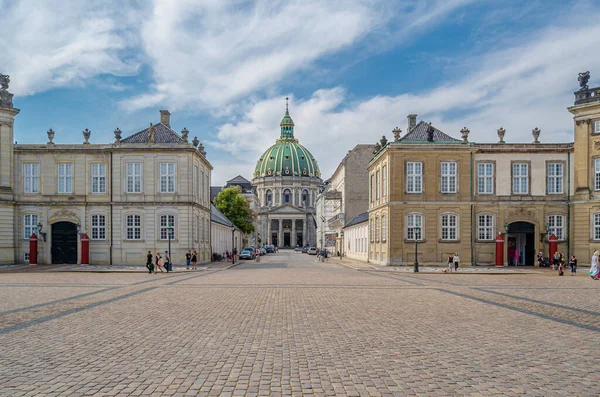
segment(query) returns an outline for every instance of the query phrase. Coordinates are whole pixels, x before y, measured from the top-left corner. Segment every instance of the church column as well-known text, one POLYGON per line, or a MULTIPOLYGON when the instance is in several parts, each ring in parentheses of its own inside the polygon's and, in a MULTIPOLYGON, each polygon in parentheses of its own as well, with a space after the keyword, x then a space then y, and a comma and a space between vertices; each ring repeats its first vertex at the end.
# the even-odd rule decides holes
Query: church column
POLYGON ((297 240, 296 235, 296 220, 294 219, 292 219, 292 226, 291 237, 290 246, 295 248, 297 240))
POLYGON ((270 220, 267 214, 266 221, 267 221, 266 228, 266 235, 264 240, 265 242, 265 244, 271 244, 271 238, 272 240, 271 233, 271 218, 270 220))
POLYGON ((307 237, 307 223, 306 216, 305 219, 303 221, 303 235, 302 233, 303 246, 305 246, 306 245, 308 240, 307 237))
POLYGON ((278 233, 278 247, 283 247, 283 221, 284 220, 280 219, 278 221, 279 228, 278 233))

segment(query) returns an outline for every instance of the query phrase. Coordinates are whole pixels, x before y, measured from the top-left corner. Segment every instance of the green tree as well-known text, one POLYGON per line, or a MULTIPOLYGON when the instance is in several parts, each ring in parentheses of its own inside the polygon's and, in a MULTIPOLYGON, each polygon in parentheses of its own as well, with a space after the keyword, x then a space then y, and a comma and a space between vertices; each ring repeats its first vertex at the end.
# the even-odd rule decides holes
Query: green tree
POLYGON ((245 197, 242 195, 237 187, 229 187, 220 192, 214 201, 215 206, 236 226, 245 234, 251 234, 254 230, 254 226, 253 222, 254 216, 245 197))

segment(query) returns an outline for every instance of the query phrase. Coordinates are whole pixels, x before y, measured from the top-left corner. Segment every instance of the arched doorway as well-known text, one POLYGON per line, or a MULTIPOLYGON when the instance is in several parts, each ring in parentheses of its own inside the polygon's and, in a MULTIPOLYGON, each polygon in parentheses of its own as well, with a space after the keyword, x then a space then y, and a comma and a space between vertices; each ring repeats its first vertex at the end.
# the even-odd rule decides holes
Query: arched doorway
POLYGON ((535 259, 535 240, 534 236, 535 230, 535 225, 528 222, 514 222, 509 225, 507 236, 507 262, 509 266, 533 266, 535 259))
POLYGON ((51 240, 51 255, 53 264, 77 264, 77 225, 71 222, 58 222, 53 224, 52 223, 51 240))

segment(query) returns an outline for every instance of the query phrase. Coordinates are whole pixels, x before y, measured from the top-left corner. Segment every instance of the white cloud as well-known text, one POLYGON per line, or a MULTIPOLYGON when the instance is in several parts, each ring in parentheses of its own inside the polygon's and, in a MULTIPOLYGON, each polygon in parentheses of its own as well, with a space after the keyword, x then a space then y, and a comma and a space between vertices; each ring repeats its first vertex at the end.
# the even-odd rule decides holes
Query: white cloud
POLYGON ((48 89, 85 83, 88 79, 102 74, 125 75, 137 73, 139 63, 124 53, 135 41, 133 33, 126 30, 123 26, 135 26, 135 15, 118 7, 123 2, 64 0, 44 1, 26 0, 15 2, 8 0, 0 0, 0 62, 2 72, 11 75, 11 91, 18 95, 29 95, 48 89))
MULTIPOLYGON (((566 108, 573 104, 573 91, 577 90, 577 73, 600 65, 600 53, 592 49, 600 47, 600 25, 591 24, 545 29, 537 32, 529 41, 466 60, 468 72, 458 81, 420 93, 408 93, 395 96, 377 96, 349 104, 345 91, 340 87, 316 91, 310 98, 291 102, 290 113, 296 124, 296 136, 318 159, 324 179, 329 177, 346 152, 358 143, 373 143, 384 134, 391 140, 391 131, 396 125, 406 131, 406 114, 416 113, 450 135, 460 138, 460 130, 464 125, 471 129, 470 141, 493 142, 497 140, 496 130, 502 125, 507 131, 505 140, 515 142, 531 142, 531 129, 538 127, 542 129, 541 140, 545 142, 572 142, 572 117, 566 108)), ((238 122, 223 125, 218 129, 217 140, 208 144, 231 152, 237 160, 236 172, 228 172, 230 166, 225 161, 217 176, 224 175, 224 181, 243 168, 247 170, 246 177, 250 176, 257 158, 278 136, 278 125, 284 111, 281 96, 255 102, 238 122)))

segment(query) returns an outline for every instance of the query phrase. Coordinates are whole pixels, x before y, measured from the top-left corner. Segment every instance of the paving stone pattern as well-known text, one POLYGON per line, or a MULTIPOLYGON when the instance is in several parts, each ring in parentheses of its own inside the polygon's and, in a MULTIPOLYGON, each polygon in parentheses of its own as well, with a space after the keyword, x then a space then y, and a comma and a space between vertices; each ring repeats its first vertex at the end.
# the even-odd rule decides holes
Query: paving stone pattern
POLYGON ((285 396, 390 396, 394 395, 461 396, 598 396, 600 373, 600 283, 584 275, 559 277, 551 273, 499 275, 463 274, 411 274, 355 270, 332 263, 317 263, 311 256, 283 252, 265 257, 261 263, 243 262, 240 266, 195 272, 178 271, 170 274, 38 272, 0 274, 0 396, 285 396))

